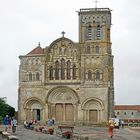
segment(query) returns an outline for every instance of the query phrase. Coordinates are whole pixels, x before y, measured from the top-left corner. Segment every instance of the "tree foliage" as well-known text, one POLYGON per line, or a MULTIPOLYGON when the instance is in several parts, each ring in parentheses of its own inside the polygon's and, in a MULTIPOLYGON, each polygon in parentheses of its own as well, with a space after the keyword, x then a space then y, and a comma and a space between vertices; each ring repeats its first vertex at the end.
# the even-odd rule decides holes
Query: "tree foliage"
POLYGON ((14 108, 7 104, 5 100, 3 99, 5 98, 0 98, 0 116, 5 117, 5 115, 14 116, 15 110, 14 108))

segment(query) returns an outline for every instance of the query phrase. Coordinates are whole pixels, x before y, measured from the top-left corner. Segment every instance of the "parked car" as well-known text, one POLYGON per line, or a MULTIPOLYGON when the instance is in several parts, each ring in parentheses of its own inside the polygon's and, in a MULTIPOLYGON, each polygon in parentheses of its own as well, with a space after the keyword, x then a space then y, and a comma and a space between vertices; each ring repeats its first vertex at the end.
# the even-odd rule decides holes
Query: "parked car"
POLYGON ((120 119, 118 118, 112 118, 113 122, 114 120, 115 126, 114 127, 119 129, 120 127, 120 119))

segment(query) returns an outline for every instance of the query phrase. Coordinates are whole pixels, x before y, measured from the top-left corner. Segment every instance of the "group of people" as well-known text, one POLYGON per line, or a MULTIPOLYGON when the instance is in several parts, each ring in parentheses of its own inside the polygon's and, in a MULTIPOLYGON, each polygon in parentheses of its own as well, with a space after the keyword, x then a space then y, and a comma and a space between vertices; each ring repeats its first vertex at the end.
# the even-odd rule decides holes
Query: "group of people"
MULTIPOLYGON (((112 138, 113 138, 113 130, 115 127, 116 122, 113 120, 114 119, 110 117, 109 120, 108 125, 109 123, 109 137, 112 138)), ((120 123, 120 121, 118 122, 117 122, 119 126, 118 125, 118 129, 121 125, 123 129, 124 127, 124 121, 122 119, 120 123)))
POLYGON ((34 126, 37 122, 37 120, 30 120, 28 123, 25 119, 24 123, 24 127, 27 128, 31 129, 30 128, 32 129, 33 128, 33 124, 34 126))
POLYGON ((4 117, 3 123, 5 126, 5 130, 7 133, 8 128, 12 128, 12 132, 15 133, 16 131, 17 121, 14 115, 12 118, 7 115, 4 117))
POLYGON ((48 121, 48 125, 51 126, 55 124, 55 118, 50 119, 48 121))
MULTIPOLYGON (((12 132, 15 133, 16 131, 17 121, 14 115, 12 118, 9 118, 9 116, 7 114, 4 118, 3 123, 5 126, 5 130, 7 133, 8 128, 12 128, 12 132)), ((113 138, 113 130, 115 126, 115 123, 112 118, 109 118, 109 123, 108 121, 109 127, 109 137, 112 138, 113 138)), ((28 123, 27 121, 24 121, 24 126, 28 128, 29 128, 34 124, 37 122, 32 120, 28 123)), ((54 119, 49 119, 48 121, 48 125, 51 126, 55 124, 55 119, 53 118, 54 119)), ((122 127, 123 129, 123 124, 122 127)))

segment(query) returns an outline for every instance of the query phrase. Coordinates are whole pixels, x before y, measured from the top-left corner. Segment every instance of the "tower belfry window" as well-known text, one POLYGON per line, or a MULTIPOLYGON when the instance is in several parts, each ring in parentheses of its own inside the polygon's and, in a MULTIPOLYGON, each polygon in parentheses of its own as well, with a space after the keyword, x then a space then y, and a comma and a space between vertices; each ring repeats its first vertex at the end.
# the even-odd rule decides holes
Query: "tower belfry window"
POLYGON ((87 29, 87 40, 92 40, 92 28, 90 24, 87 29))
POLYGON ((100 40, 101 38, 101 29, 100 25, 97 25, 97 35, 96 33, 97 37, 97 40, 100 40))

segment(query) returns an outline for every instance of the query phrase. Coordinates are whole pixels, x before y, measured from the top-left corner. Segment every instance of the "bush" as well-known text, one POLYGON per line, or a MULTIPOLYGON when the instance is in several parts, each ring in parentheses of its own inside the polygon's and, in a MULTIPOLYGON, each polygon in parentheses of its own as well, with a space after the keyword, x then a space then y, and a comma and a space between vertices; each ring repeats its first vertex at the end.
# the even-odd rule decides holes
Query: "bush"
POLYGON ((48 128, 48 130, 49 134, 53 135, 54 131, 54 129, 52 128, 48 128))
POLYGON ((62 137, 69 139, 71 138, 73 134, 72 133, 71 131, 66 131, 62 133, 62 137))
POLYGON ((0 123, 1 125, 3 121, 3 117, 1 116, 0 116, 0 123))

